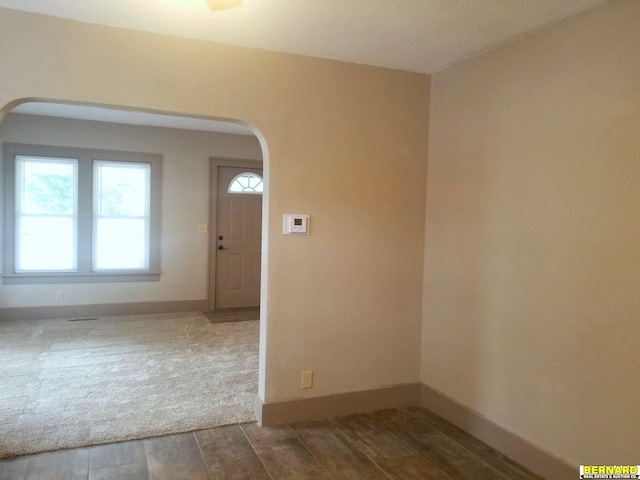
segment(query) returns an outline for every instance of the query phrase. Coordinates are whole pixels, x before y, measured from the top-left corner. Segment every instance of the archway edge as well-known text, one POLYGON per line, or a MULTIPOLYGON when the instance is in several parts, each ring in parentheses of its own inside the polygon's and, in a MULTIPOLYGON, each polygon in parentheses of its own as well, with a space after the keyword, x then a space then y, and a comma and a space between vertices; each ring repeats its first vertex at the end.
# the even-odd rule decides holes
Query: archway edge
MULTIPOLYGON (((0 122, 18 106, 29 103, 65 105, 83 107, 91 107, 101 109, 166 116, 181 119, 195 119, 220 123, 228 123, 242 126, 259 140, 262 152, 263 174, 266 187, 263 195, 263 231, 268 232, 268 217, 268 184, 266 180, 268 173, 268 164, 266 140, 263 134, 254 126, 245 121, 234 119, 200 115, 192 115, 182 112, 172 112, 154 109, 144 109, 120 105, 107 105, 96 103, 89 103, 74 101, 53 100, 44 98, 27 97, 7 102, 0 110, 0 122)), ((267 255, 263 255, 263 260, 261 280, 261 302, 261 316, 258 396, 261 402, 264 402, 265 390, 265 376, 267 311, 266 304, 268 296, 266 292, 267 288, 267 255)), ((263 246, 263 252, 267 252, 266 247, 266 240, 263 246)), ((269 235, 264 235, 265 240, 269 235)), ((95 119, 100 121, 100 117, 95 119)))

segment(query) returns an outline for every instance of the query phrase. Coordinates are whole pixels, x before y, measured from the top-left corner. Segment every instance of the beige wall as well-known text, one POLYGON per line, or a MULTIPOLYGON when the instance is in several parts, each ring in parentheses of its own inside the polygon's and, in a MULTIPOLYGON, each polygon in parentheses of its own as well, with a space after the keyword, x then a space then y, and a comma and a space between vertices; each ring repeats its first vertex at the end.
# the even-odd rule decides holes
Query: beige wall
POLYGON ((134 152, 163 154, 161 196, 161 260, 162 274, 159 282, 55 285, 0 285, 0 306, 5 307, 46 306, 55 304, 56 290, 65 291, 65 303, 70 305, 195 300, 207 299, 208 235, 198 232, 198 225, 209 223, 209 156, 261 160, 262 153, 256 136, 234 135, 151 127, 143 127, 14 114, 8 114, 0 124, 0 142, 79 147, 134 152))
POLYGON ((429 98, 429 76, 201 42, 85 24, 0 9, 0 107, 27 98, 82 102, 242 120, 256 127, 263 142, 268 191, 265 197, 263 307, 260 396, 268 402, 419 381, 421 303, 429 98), (310 213, 312 235, 302 238, 282 237, 283 213, 310 213), (299 388, 301 370, 314 369, 315 387, 304 391, 299 388))
POLYGON ((639 373, 640 207, 640 1, 623 0, 432 76, 422 355, 422 381, 571 464, 636 462, 640 442, 639 373))

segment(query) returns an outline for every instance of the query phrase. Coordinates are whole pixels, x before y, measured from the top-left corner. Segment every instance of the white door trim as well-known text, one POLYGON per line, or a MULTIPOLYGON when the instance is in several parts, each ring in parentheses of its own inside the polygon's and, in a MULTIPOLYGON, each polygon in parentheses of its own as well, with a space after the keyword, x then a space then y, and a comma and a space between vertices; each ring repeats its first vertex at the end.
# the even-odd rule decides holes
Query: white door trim
MULTIPOLYGON (((207 300, 209 311, 215 310, 216 288, 216 239, 218 235, 217 228, 217 194, 218 166, 256 168, 263 169, 263 161, 244 159, 237 159, 218 157, 210 157, 209 205, 208 252, 208 296, 207 300)), ((263 218, 265 213, 263 208, 263 218)), ((261 253, 265 256, 265 251, 261 253)))

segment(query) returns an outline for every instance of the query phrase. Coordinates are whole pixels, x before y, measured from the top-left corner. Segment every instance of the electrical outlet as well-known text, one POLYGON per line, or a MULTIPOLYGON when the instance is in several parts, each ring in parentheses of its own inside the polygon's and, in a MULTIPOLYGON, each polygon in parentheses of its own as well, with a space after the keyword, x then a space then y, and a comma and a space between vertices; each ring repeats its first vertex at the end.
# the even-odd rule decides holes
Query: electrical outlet
POLYGON ((313 386, 313 372, 312 370, 308 370, 306 371, 302 371, 302 377, 301 388, 303 389, 312 388, 313 386))
POLYGON ((64 301, 64 292, 62 291, 57 291, 56 294, 56 302, 59 303, 63 303, 64 301))

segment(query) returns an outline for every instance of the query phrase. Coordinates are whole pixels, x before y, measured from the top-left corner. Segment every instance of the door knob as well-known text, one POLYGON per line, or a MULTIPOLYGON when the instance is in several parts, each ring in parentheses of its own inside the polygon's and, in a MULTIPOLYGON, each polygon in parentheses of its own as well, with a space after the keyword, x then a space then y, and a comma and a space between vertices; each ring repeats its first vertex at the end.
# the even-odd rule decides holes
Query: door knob
POLYGON ((225 246, 219 245, 218 248, 218 250, 228 250, 228 248, 223 247, 225 246))

